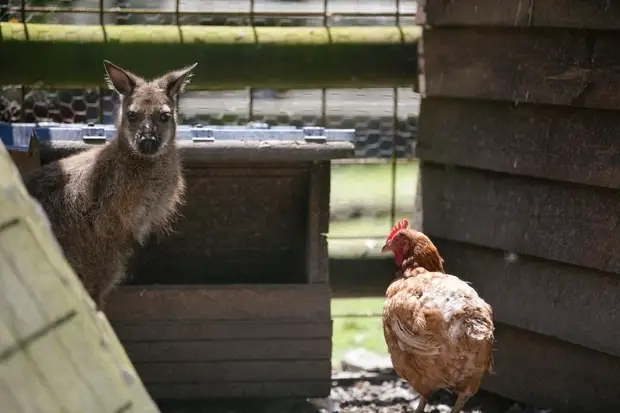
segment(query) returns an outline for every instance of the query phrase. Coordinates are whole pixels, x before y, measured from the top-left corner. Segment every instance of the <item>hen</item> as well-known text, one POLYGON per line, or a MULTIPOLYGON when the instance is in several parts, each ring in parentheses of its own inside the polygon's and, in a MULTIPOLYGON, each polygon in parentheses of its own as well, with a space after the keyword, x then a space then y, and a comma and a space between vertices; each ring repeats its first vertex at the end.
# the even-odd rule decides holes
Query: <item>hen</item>
POLYGON ((493 337, 492 307, 482 299, 472 287, 455 276, 444 273, 443 260, 431 240, 422 233, 408 228, 408 220, 402 219, 393 227, 381 252, 392 251, 399 269, 396 278, 387 289, 383 312, 383 323, 384 335, 395 371, 420 394, 420 401, 415 413, 423 412, 429 396, 436 390, 445 389, 459 394, 450 413, 460 412, 467 400, 478 391, 484 372, 491 369, 493 337))

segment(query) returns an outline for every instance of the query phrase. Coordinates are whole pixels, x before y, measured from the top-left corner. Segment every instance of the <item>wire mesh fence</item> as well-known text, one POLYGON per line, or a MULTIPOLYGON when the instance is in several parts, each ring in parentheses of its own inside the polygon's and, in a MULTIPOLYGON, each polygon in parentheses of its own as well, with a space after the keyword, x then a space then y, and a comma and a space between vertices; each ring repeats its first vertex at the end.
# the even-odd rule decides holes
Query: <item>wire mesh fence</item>
MULTIPOLYGON (((410 87, 395 88, 331 89, 287 89, 203 90, 186 92, 180 103, 180 122, 194 124, 239 125, 252 121, 262 121, 274 125, 319 125, 331 128, 356 128, 356 164, 335 166, 332 181, 332 222, 330 238, 353 238, 382 237, 397 217, 413 215, 417 181, 417 164, 414 160, 420 97, 410 87)), ((0 0, 0 22, 73 25, 141 25, 146 24, 169 25, 287 26, 404 26, 414 24, 416 2, 409 0, 211 0, 0 0)), ((77 123, 93 122, 112 123, 119 103, 114 92, 101 88, 82 90, 57 90, 33 88, 4 84, 0 91, 0 122, 34 122, 47 121, 77 123)))

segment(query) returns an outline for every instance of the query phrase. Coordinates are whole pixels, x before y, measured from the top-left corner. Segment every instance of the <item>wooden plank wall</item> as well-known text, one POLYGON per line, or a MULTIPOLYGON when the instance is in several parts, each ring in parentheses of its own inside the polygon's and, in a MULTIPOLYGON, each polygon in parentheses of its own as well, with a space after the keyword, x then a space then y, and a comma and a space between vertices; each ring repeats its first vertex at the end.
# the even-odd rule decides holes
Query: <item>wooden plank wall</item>
POLYGON ((266 285, 211 285, 121 286, 111 295, 107 307, 108 317, 151 396, 158 401, 169 399, 232 398, 243 397, 323 397, 329 393, 331 382, 331 325, 329 303, 329 287, 324 284, 266 285))
POLYGON ((485 378, 483 388, 519 400, 567 411, 616 411, 620 403, 620 156, 620 2, 585 0, 530 0, 507 2, 492 0, 427 0, 423 6, 427 26, 421 43, 424 74, 418 153, 423 162, 422 170, 424 229, 438 244, 449 271, 466 279, 493 305, 497 324, 495 362, 496 374, 485 378))

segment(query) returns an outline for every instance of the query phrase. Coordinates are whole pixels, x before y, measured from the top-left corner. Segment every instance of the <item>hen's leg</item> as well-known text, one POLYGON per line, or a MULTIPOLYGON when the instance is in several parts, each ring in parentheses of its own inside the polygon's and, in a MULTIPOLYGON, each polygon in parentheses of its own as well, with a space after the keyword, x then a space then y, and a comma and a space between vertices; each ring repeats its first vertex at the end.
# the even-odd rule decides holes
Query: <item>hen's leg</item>
POLYGON ((465 393, 458 393, 457 399, 456 400, 451 410, 451 413, 460 413, 465 404, 469 398, 469 395, 465 393))
POLYGON ((423 396, 421 395, 420 394, 419 403, 415 411, 415 413, 423 413, 427 403, 427 399, 423 396))

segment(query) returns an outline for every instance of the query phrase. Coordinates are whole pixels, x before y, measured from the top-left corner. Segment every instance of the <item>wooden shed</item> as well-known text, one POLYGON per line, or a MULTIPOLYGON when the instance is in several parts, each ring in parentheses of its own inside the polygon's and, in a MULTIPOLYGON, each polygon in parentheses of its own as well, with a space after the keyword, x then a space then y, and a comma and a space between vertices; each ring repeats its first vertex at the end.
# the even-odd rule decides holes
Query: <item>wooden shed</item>
MULTIPOLYGON (((331 387, 331 327, 326 235, 329 223, 330 159, 353 156, 353 130, 337 130, 318 127, 271 127, 259 123, 250 127, 179 126, 177 138, 183 160, 187 185, 186 202, 172 234, 152 240, 135 254, 129 267, 129 281, 110 295, 105 312, 151 396, 156 400, 253 397, 327 397, 331 387)), ((82 139, 97 136, 101 145, 115 136, 114 125, 73 125, 47 124, 34 129, 40 145, 43 164, 89 147, 82 139)), ((23 124, 4 126, 7 141, 27 147, 23 124)))
POLYGON ((423 227, 439 246, 449 271, 469 280, 494 307, 496 322, 495 374, 483 380, 483 388, 515 399, 575 412, 618 411, 620 400, 620 124, 620 2, 588 0, 533 0, 500 2, 495 0, 426 0, 421 8, 426 26, 422 39, 423 83, 418 153, 422 161, 423 227))

